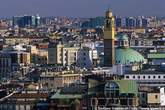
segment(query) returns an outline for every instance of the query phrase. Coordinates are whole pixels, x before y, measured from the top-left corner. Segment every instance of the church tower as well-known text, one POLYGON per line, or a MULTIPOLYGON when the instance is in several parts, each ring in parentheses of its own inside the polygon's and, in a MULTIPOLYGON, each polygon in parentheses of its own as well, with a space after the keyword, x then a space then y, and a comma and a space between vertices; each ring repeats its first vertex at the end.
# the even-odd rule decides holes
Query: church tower
POLYGON ((108 10, 106 12, 105 24, 104 31, 104 66, 107 67, 112 67, 115 63, 115 49, 114 45, 115 35, 115 19, 112 13, 112 11, 108 10))

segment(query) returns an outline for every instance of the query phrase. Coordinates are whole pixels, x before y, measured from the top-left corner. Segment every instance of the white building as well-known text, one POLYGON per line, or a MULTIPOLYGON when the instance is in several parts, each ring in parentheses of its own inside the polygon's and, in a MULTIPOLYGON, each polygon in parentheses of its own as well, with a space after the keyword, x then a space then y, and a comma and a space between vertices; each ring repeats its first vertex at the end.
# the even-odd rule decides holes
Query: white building
POLYGON ((78 57, 77 60, 77 66, 80 66, 78 67, 89 69, 93 67, 95 65, 93 64, 95 59, 96 61, 98 59, 98 55, 96 50, 95 49, 87 48, 89 47, 84 47, 79 49, 77 57, 78 57))
POLYGON ((76 65, 77 60, 78 56, 78 52, 80 48, 81 47, 67 47, 65 46, 62 50, 62 61, 64 66, 67 66, 76 65))
POLYGON ((93 67, 93 60, 98 59, 97 51, 94 49, 92 49, 88 47, 64 47, 63 50, 63 58, 62 56, 63 60, 63 62, 62 60, 64 66, 68 66, 75 65, 81 68, 84 68, 89 69, 93 67))
POLYGON ((165 106, 165 88, 163 87, 161 87, 160 90, 160 104, 161 106, 165 106))
POLYGON ((93 49, 89 47, 81 46, 83 47, 77 46, 71 46, 59 44, 50 44, 48 50, 48 63, 51 64, 60 64, 64 66, 70 66, 75 65, 81 68, 85 68, 88 69, 92 68, 94 63, 93 62, 98 60, 98 53, 96 49, 93 49))
POLYGON ((144 86, 159 87, 164 87, 165 85, 165 79, 164 81, 165 77, 165 74, 162 72, 152 71, 154 70, 150 71, 152 70, 148 70, 144 71, 134 71, 133 73, 133 71, 124 75, 124 79, 129 80, 133 80, 137 81, 140 85, 140 86, 144 86))

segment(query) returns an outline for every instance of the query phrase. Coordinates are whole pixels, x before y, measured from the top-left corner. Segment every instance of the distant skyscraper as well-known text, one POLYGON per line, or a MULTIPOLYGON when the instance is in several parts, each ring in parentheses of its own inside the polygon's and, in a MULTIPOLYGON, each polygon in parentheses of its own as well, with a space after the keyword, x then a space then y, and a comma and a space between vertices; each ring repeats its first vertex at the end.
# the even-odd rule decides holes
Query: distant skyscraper
POLYGON ((141 27, 146 28, 148 24, 148 22, 147 18, 146 18, 142 16, 141 16, 137 18, 136 19, 136 27, 141 27))
POLYGON ((83 22, 81 26, 83 28, 90 28, 103 27, 105 23, 104 20, 105 22, 105 18, 103 17, 95 17, 97 18, 92 18, 88 21, 83 22))
POLYGON ((146 18, 142 18, 142 27, 146 28, 148 25, 148 19, 146 18))
POLYGON ((115 63, 115 52, 114 48, 115 49, 114 45, 115 33, 115 19, 111 11, 109 10, 107 11, 106 12, 105 26, 104 35, 104 66, 108 67, 112 67, 115 63))
POLYGON ((116 20, 116 27, 122 27, 122 18, 120 17, 116 17, 115 22, 116 20))
POLYGON ((136 22, 135 18, 131 17, 129 17, 125 19, 126 21, 126 26, 127 28, 131 28, 135 27, 135 20, 136 22))
POLYGON ((13 27, 16 26, 23 28, 25 27, 34 26, 39 26, 40 24, 40 18, 37 14, 37 16, 30 16, 24 15, 26 16, 14 16, 13 19, 13 27))
POLYGON ((36 15, 35 18, 35 26, 39 26, 41 22, 41 19, 39 15, 36 15))
POLYGON ((14 16, 13 19, 13 28, 15 26, 19 26, 17 25, 22 26, 23 25, 22 18, 21 16, 14 16))
POLYGON ((142 19, 143 18, 140 17, 136 18, 136 27, 142 27, 142 19))

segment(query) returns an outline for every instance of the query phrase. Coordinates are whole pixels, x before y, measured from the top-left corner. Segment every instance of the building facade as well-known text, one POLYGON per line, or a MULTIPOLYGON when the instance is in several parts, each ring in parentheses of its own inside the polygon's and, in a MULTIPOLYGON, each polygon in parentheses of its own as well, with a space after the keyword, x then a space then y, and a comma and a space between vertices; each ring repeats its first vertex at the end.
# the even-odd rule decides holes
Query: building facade
POLYGON ((45 71, 47 72, 43 72, 40 76, 39 82, 40 84, 40 88, 43 89, 54 89, 61 88, 68 85, 73 83, 80 79, 80 75, 79 73, 75 73, 72 71, 55 72, 52 71, 45 71))

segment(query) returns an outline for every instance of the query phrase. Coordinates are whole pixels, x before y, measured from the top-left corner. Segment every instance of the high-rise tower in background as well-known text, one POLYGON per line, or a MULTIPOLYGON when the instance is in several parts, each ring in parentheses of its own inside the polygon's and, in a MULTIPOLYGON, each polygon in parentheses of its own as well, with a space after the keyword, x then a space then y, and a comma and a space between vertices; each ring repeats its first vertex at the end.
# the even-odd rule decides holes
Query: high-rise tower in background
POLYGON ((112 11, 108 10, 106 12, 105 26, 104 29, 104 66, 107 67, 112 67, 115 63, 115 52, 114 48, 115 49, 114 45, 115 35, 115 19, 112 13, 112 11))
POLYGON ((13 27, 16 26, 23 28, 28 27, 32 27, 30 26, 35 27, 36 27, 40 25, 40 16, 39 15, 33 16, 25 15, 23 16, 14 16, 13 19, 13 27))

